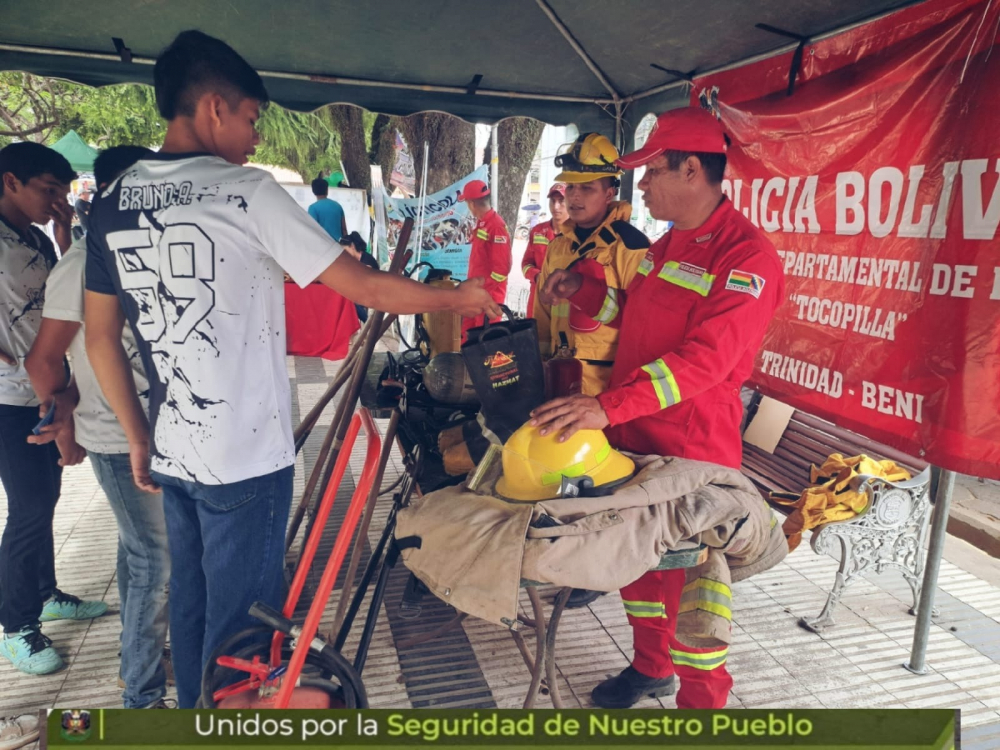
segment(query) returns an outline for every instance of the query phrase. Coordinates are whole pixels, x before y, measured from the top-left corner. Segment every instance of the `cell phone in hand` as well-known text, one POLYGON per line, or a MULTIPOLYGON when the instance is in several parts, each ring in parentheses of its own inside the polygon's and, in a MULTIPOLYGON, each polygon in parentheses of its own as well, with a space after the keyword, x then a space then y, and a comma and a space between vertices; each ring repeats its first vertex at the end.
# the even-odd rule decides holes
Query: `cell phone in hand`
POLYGON ((43 428, 49 425, 53 422, 55 414, 55 405, 52 404, 45 415, 40 421, 32 430, 34 435, 40 435, 43 428))

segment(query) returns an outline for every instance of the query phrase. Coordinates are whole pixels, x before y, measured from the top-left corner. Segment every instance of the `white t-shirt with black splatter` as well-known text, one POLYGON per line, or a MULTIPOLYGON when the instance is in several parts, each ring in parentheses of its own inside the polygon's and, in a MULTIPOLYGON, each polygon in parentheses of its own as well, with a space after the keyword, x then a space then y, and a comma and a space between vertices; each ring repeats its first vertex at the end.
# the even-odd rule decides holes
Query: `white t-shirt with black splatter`
POLYGON ((0 360, 0 404, 23 406, 35 406, 39 404, 24 368, 24 360, 35 340, 41 323, 47 277, 56 260, 55 250, 51 242, 39 228, 32 226, 23 233, 11 226, 0 215, 0 349, 18 361, 14 366, 0 360))
POLYGON ((161 154, 138 162, 94 201, 89 220, 86 288, 94 292, 118 295, 135 335, 150 384, 151 468, 158 473, 206 485, 229 484, 274 472, 294 463, 290 391, 286 368, 283 268, 301 287, 310 284, 343 250, 266 171, 234 165, 209 154, 161 154))

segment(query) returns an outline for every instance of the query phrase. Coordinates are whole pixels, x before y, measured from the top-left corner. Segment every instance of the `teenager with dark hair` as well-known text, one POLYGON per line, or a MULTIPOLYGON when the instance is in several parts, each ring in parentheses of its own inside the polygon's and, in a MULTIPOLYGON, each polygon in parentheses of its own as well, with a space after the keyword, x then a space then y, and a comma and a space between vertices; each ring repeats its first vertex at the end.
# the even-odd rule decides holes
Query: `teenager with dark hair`
MULTIPOLYGON (((40 403, 33 390, 23 363, 40 329, 47 277, 57 260, 53 244, 35 224, 55 223, 55 236, 62 252, 69 248, 72 211, 66 197, 75 174, 67 160, 52 149, 33 143, 14 143, 0 150, 0 283, 0 476, 7 496, 8 514, 0 547, 0 622, 5 634, 0 644, 0 653, 24 673, 45 674, 58 670, 63 661, 41 629, 40 622, 58 619, 84 619, 102 615, 108 607, 102 602, 86 602, 56 589, 52 524, 55 506, 60 494, 62 465, 56 445, 32 445, 27 442, 40 415, 40 403)), ((72 411, 74 403, 61 395, 52 403, 44 403, 41 410, 72 411)))
POLYGON ((280 608, 283 583, 284 536, 291 499, 295 455, 285 348, 283 268, 301 287, 318 280, 357 303, 398 314, 448 310, 469 316, 500 313, 478 280, 448 291, 369 269, 347 255, 267 172, 243 166, 259 141, 255 125, 268 96, 257 73, 229 45, 198 32, 184 32, 161 54, 154 69, 157 103, 169 123, 161 152, 140 161, 106 189, 91 211, 86 277, 85 324, 87 351, 102 389, 127 435, 134 478, 139 487, 151 491, 162 485, 171 557, 170 604, 171 647, 181 708, 195 705, 206 658, 224 638, 255 623, 246 612, 255 600, 280 608), (150 385, 148 421, 139 399, 121 336, 126 317, 133 328, 150 385))

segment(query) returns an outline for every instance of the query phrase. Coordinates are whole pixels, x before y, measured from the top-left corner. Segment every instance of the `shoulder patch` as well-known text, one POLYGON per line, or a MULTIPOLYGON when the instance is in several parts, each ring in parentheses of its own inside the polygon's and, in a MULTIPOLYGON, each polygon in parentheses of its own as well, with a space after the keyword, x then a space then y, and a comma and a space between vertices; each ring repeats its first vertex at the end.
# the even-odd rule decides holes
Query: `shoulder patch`
POLYGON ((751 294, 755 299, 759 298, 766 282, 764 278, 758 275, 734 269, 729 273, 725 288, 727 290, 751 294))
POLYGON ((644 250, 650 248, 650 243, 647 237, 639 230, 627 221, 621 220, 616 220, 609 226, 618 234, 626 248, 634 250, 644 250))

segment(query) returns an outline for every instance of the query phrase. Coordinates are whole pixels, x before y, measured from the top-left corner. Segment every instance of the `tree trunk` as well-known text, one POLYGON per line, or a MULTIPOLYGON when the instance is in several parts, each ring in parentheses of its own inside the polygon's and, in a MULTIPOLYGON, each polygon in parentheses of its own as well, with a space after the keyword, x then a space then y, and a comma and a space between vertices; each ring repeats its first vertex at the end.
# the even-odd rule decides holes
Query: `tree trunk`
POLYGON ((328 107, 333 126, 340 133, 341 147, 341 159, 350 187, 363 189, 370 194, 371 188, 371 179, 364 121, 362 108, 353 105, 339 104, 328 107))
POLYGON ((392 193, 389 184, 395 160, 395 145, 396 119, 387 115, 379 114, 376 118, 372 130, 368 157, 370 165, 378 165, 381 169, 383 183, 388 192, 392 193))
POLYGON ((425 112, 398 119, 399 129, 408 145, 414 164, 417 190, 419 194, 423 171, 424 141, 429 142, 429 156, 427 190, 428 194, 438 191, 464 177, 474 169, 475 131, 472 124, 451 115, 437 112, 425 112))
MULTIPOLYGON (((499 122, 497 135, 499 159, 499 188, 498 212, 504 220, 512 236, 514 235, 526 178, 538 147, 544 124, 534 119, 525 117, 509 117, 499 122)), ((487 146, 484 155, 484 163, 489 164, 492 158, 492 140, 487 146)))

